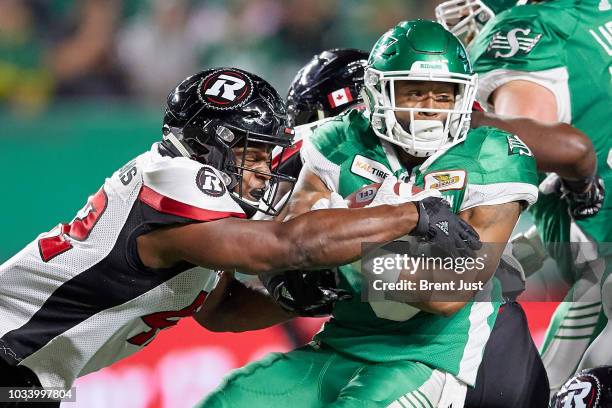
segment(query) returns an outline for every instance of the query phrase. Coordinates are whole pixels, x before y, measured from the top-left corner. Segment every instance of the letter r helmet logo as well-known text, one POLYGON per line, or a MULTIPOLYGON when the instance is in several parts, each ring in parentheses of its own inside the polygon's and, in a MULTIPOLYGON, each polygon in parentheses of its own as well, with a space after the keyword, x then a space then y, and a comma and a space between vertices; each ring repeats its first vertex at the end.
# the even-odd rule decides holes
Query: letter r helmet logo
POLYGON ((221 95, 222 98, 232 101, 236 99, 236 92, 243 88, 246 84, 246 82, 239 78, 229 75, 221 74, 213 85, 205 91, 206 95, 218 96, 223 88, 223 92, 221 95))
POLYGON ((234 69, 222 69, 213 72, 202 79, 198 87, 198 98, 206 107, 217 110, 227 110, 237 108, 243 106, 250 98, 253 92, 253 84, 251 78, 245 72, 234 69))

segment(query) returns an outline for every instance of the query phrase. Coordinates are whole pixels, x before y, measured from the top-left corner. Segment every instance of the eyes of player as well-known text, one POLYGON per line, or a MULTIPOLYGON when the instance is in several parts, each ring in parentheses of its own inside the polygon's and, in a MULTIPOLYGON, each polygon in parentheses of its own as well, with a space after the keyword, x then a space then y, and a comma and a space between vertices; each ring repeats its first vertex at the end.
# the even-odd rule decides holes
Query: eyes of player
POLYGON ((431 97, 435 102, 443 103, 454 102, 454 95, 450 93, 446 92, 426 91, 420 90, 414 89, 416 90, 409 90, 405 91, 401 94, 407 101, 414 102, 421 102, 431 97))
POLYGON ((270 160, 271 151, 264 150, 260 149, 248 149, 244 156, 244 160, 245 164, 255 164, 261 162, 266 162, 270 160))

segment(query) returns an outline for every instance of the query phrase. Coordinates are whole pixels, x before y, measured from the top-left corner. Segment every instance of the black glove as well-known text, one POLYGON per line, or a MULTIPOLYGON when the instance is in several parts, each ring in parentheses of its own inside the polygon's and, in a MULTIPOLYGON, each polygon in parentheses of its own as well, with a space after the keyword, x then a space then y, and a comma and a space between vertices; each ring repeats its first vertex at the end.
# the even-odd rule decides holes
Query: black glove
POLYGON ((330 269, 314 271, 290 271, 276 275, 266 275, 260 278, 262 282, 275 301, 286 310, 297 315, 307 317, 321 317, 330 315, 337 301, 353 299, 348 291, 337 288, 336 273, 330 269))
POLYGON ((475 257, 475 251, 482 247, 479 236, 475 230, 468 224, 452 212, 446 200, 436 197, 429 197, 415 203, 419 213, 419 217, 417 225, 410 234, 425 239, 441 249, 446 253, 453 257, 475 257))
POLYGON ((589 178, 577 181, 571 181, 562 179, 560 189, 562 194, 562 198, 568 203, 570 214, 575 220, 581 220, 596 215, 602 207, 605 196, 605 190, 601 177, 594 176, 589 178))

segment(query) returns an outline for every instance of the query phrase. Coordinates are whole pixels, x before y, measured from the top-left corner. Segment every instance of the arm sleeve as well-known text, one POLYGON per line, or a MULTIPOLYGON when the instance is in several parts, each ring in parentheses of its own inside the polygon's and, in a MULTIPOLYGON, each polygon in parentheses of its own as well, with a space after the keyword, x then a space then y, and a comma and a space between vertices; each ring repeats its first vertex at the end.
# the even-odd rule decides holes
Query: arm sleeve
POLYGON ((475 70, 479 75, 478 101, 486 107, 493 91, 506 83, 516 80, 531 81, 546 88, 554 94, 557 101, 559 121, 569 122, 571 115, 571 108, 569 100, 568 76, 564 51, 567 41, 577 22, 568 14, 554 15, 555 22, 551 13, 547 13, 545 7, 535 5, 519 7, 502 14, 478 36, 470 50, 471 57, 475 70))
POLYGON ((493 108, 488 102, 493 91, 507 83, 518 80, 533 82, 549 90, 555 97, 557 105, 557 118, 558 122, 571 123, 571 104, 568 80, 568 73, 566 67, 560 67, 547 70, 530 72, 526 71, 518 71, 503 69, 497 69, 480 75, 479 87, 477 93, 478 100, 489 109, 493 111, 493 108))
POLYGON ((529 206, 537 201, 538 194, 537 181, 538 181, 535 160, 530 150, 517 136, 492 128, 482 146, 477 158, 480 168, 479 172, 471 172, 468 177, 468 183, 465 196, 461 206, 461 210, 483 205, 497 205, 517 201, 526 202, 529 206))

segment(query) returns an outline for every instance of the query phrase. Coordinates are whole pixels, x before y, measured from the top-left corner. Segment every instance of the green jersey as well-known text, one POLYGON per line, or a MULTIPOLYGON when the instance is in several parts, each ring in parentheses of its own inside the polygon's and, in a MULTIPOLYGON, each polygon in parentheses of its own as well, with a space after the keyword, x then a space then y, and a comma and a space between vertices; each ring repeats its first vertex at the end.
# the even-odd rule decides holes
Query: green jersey
MULTIPOLYGON (((359 112, 351 111, 331 120, 316 130, 312 136, 305 140, 301 152, 305 167, 317 174, 329 189, 345 197, 364 185, 382 181, 389 174, 408 177, 417 185, 426 189, 437 189, 451 204, 455 213, 477 206, 500 204, 515 201, 535 202, 537 198, 537 177, 534 160, 528 148, 516 136, 491 128, 481 128, 470 131, 465 141, 431 157, 416 169, 405 168, 399 161, 392 146, 378 138, 371 129, 368 120, 359 112)), ((445 317, 420 311, 409 305, 393 301, 371 302, 361 301, 361 275, 357 263, 340 267, 340 286, 354 294, 353 300, 337 303, 331 319, 315 339, 341 352, 367 361, 382 362, 405 360, 417 361, 450 373, 469 384, 473 384, 485 345, 496 316, 498 302, 470 302, 453 316, 445 317)), ((494 298, 498 300, 499 286, 491 282, 488 289, 494 298)))
MULTIPOLYGON (((571 124, 588 135, 594 144, 598 160, 598 171, 607 187, 612 186, 612 120, 612 46, 612 8, 609 0, 557 0, 515 7, 501 13, 490 21, 474 42, 470 50, 470 55, 479 78, 478 100, 485 104, 494 90, 511 80, 527 80, 544 86, 555 95, 559 121, 571 124)), ((570 221, 565 205, 556 194, 542 195, 532 210, 536 224, 545 242, 563 242, 583 240, 578 237, 570 237, 570 221)), ((590 239, 599 242, 612 242, 612 230, 609 226, 612 215, 612 194, 607 194, 602 208, 597 216, 576 222, 590 239)), ((564 248, 558 256, 562 257, 569 253, 564 248)))

